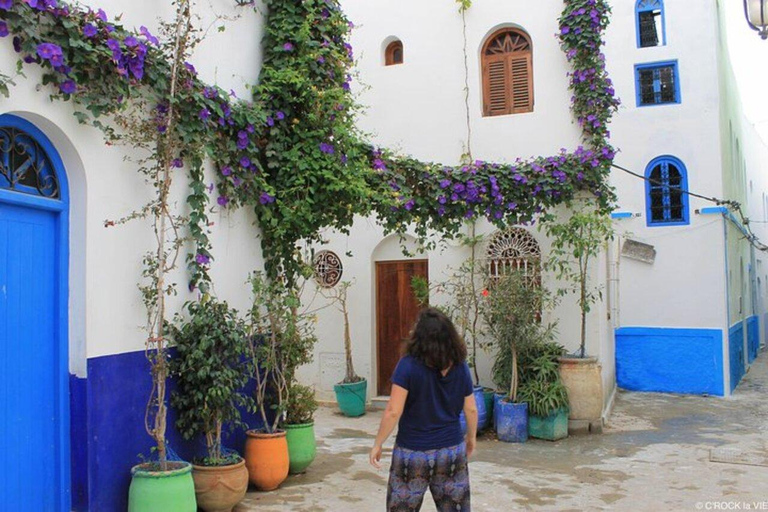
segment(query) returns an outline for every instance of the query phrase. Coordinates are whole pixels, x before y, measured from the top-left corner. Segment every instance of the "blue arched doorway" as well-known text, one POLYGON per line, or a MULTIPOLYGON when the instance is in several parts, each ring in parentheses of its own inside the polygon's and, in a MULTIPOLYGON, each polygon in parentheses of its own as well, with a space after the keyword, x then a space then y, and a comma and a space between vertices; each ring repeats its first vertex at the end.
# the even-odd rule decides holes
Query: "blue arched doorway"
POLYGON ((14 115, 0 115, 0 412, 0 436, 5 446, 0 452, 0 500, 10 511, 70 511, 68 352, 68 190, 64 166, 54 146, 44 134, 30 122, 14 115))

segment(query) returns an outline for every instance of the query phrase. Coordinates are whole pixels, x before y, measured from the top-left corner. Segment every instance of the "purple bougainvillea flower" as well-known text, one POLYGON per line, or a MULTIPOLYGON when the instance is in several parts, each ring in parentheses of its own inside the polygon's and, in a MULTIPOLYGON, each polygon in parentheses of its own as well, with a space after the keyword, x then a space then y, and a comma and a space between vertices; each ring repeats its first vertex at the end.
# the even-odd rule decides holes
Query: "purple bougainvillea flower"
POLYGON ((13 2, 13 0, 0 0, 0 10, 10 10, 12 6, 13 2))
POLYGON ((348 156, 345 154, 341 156, 341 160, 342 164, 346 164, 348 161, 348 156))
POLYGON ((151 34, 149 30, 145 26, 141 26, 140 29, 140 34, 144 36, 149 43, 155 46, 159 46, 159 42, 157 38, 151 34))
POLYGON ((98 30, 95 26, 90 23, 86 23, 83 28, 83 35, 88 38, 91 38, 97 35, 98 31, 98 30))
POLYGON ((249 158, 244 156, 240 160, 240 165, 245 168, 249 168, 251 164, 251 162, 249 158))
POLYGON ((229 198, 225 196, 219 196, 217 200, 217 203, 222 207, 227 205, 229 201, 229 198))
POLYGON ((195 68, 191 63, 187 62, 185 62, 184 65, 187 70, 194 75, 198 74, 195 68))
POLYGON ((334 154, 335 150, 333 146, 333 145, 326 143, 320 143, 319 147, 321 151, 322 152, 328 154, 334 154))
POLYGON ((373 169, 381 171, 386 170, 386 166, 383 160, 379 158, 375 158, 373 162, 373 169))
POLYGON ((325 57, 321 56, 319 58, 318 56, 317 62, 320 64, 324 64, 325 62, 325 57))
POLYGON ((266 120, 266 124, 271 127, 274 126, 275 122, 273 118, 270 116, 268 116, 266 120))
POLYGON ((103 9, 98 9, 97 13, 96 14, 97 19, 98 19, 105 23, 108 21, 107 15, 103 9))
POLYGON ((183 161, 181 158, 177 158, 172 161, 171 166, 175 168, 182 168, 184 164, 183 165, 183 161))
POLYGON ((224 166, 221 170, 221 174, 225 176, 229 176, 232 174, 232 170, 230 166, 224 166))
POLYGON ((407 211, 411 211, 415 205, 415 201, 412 199, 405 203, 404 207, 407 211))
POLYGON ((210 263, 210 257, 204 254, 200 253, 199 253, 195 256, 195 260, 197 264, 202 265, 206 265, 210 263))
POLYGON ((293 51, 294 47, 293 43, 287 42, 283 45, 283 49, 288 52, 289 52, 293 51))
POLYGON ((561 28, 561 33, 562 35, 566 35, 566 34, 570 33, 570 27, 566 26, 565 26, 561 28))
POLYGON ((245 138, 238 138, 236 145, 238 149, 243 150, 247 148, 250 142, 249 139, 245 138))
POLYGON ((19 53, 21 52, 21 40, 17 35, 15 38, 14 36, 12 43, 13 43, 13 47, 16 52, 19 53))
POLYGON ((62 49, 58 45, 51 43, 42 43, 37 46, 37 54, 42 58, 46 60, 50 60, 62 56, 62 49))
POLYGON ((132 48, 138 46, 139 42, 135 37, 131 36, 128 36, 124 39, 124 43, 126 47, 132 48))
POLYGON ((2 21, 0 21, 0 37, 5 37, 9 35, 9 31, 6 22, 2 21))
POLYGON ((275 202, 275 197, 271 195, 266 192, 262 192, 259 199, 260 203, 263 205, 271 204, 275 202))
POLYGON ((204 121, 206 121, 210 118, 211 114, 211 113, 209 109, 204 107, 204 108, 200 110, 199 114, 199 118, 204 121))
POLYGON ((76 83, 72 80, 66 80, 59 85, 61 92, 65 94, 72 94, 77 91, 77 87, 76 83))
POLYGON ((277 111, 275 115, 275 118, 279 121, 283 120, 285 118, 285 114, 281 111, 277 111))

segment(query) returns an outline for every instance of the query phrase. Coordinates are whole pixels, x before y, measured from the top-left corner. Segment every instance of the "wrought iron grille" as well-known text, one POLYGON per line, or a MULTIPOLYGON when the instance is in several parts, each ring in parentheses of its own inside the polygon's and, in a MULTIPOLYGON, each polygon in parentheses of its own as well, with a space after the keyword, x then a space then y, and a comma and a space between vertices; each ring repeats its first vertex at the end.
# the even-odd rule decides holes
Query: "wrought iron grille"
POLYGON ((661 13, 660 9, 656 11, 651 10, 638 13, 638 19, 640 35, 640 44, 641 48, 658 46, 660 42, 658 26, 658 21, 660 21, 661 13))
POLYGON ((646 105, 673 103, 677 102, 676 91, 676 79, 674 65, 651 68, 644 68, 639 70, 640 94, 641 104, 646 105))
POLYGON ((535 238, 527 230, 520 228, 512 228, 507 230, 497 232, 491 237, 486 250, 486 261, 488 273, 491 278, 507 275, 512 271, 520 272, 532 283, 539 284, 541 271, 541 249, 535 238))
POLYGON ((682 184, 683 186, 683 176, 679 169, 671 162, 662 162, 650 172, 650 210, 652 223, 661 223, 680 222, 685 221, 682 184))
POLYGON ((331 251, 325 250, 316 253, 313 261, 314 269, 314 276, 317 283, 324 288, 331 288, 337 285, 340 281, 343 274, 343 266, 341 260, 337 254, 331 251))
POLYGON ((59 181, 52 163, 47 153, 31 135, 19 129, 12 127, 0 127, 0 188, 8 189, 24 193, 55 199, 60 199, 60 190, 59 181))

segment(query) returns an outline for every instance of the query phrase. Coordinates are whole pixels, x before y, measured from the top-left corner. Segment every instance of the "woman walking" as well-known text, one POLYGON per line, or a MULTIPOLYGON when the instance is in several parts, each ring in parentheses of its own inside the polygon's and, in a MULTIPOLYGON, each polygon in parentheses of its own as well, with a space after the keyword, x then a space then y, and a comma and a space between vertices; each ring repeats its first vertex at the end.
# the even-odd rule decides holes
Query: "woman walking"
POLYGON ((370 455, 370 464, 379 469, 383 445, 398 423, 399 427, 394 447, 387 494, 387 511, 419 511, 428 487, 439 512, 455 511, 470 512, 470 489, 468 467, 468 458, 475 449, 478 418, 470 370, 466 362, 467 352, 466 346, 448 317, 432 307, 421 312, 406 347, 404 356, 399 362, 393 374, 391 395, 370 455), (463 409, 467 426, 466 439, 463 438, 459 417, 463 409))

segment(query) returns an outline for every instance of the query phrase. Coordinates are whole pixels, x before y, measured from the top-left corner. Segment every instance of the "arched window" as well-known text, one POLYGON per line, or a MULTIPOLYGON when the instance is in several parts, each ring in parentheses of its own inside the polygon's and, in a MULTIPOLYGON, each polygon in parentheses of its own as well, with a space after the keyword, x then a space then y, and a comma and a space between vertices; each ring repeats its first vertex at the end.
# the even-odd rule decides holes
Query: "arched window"
POLYGON ((484 116, 492 116, 532 112, 534 103, 532 59, 532 46, 529 36, 521 30, 505 28, 491 35, 483 48, 482 55, 483 88, 484 104, 484 116))
POLYGON ((519 271, 537 285, 540 281, 541 259, 541 249, 535 238, 526 229, 516 227, 501 231, 497 231, 491 236, 486 249, 486 256, 489 274, 492 278, 507 274, 512 271, 519 271))
POLYGON ((60 198, 60 188, 57 175, 49 156, 32 135, 17 127, 0 125, 0 189, 8 189, 19 192, 55 199, 60 198))
POLYGON ((403 45, 400 40, 395 40, 388 44, 385 50, 385 65, 389 66, 392 65, 402 64, 404 61, 404 54, 403 45))
POLYGON ((650 163, 646 171, 647 215, 647 225, 654 226, 684 225, 689 223, 688 203, 687 188, 687 172, 682 162, 676 158, 668 156, 663 156, 655 159, 650 163))
POLYGON ((642 48, 649 47, 662 46, 666 44, 664 9, 663 0, 638 0, 636 7, 636 22, 638 47, 642 48))

